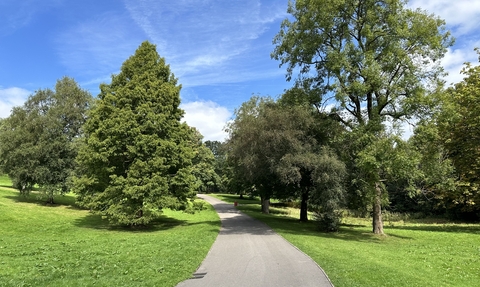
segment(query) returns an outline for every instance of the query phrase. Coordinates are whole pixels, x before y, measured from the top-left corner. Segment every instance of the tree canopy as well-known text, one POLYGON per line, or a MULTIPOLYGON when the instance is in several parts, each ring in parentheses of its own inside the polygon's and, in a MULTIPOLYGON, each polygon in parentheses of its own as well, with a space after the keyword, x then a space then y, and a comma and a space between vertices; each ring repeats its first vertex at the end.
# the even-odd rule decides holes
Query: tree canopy
POLYGON ((123 63, 120 73, 112 76, 111 84, 101 84, 98 98, 84 126, 85 138, 77 159, 80 166, 77 176, 73 179, 75 191, 81 204, 95 212, 107 217, 112 222, 124 225, 146 225, 159 216, 164 208, 184 208, 189 198, 195 195, 196 180, 192 172, 192 162, 194 151, 190 127, 180 121, 184 112, 179 108, 181 87, 163 58, 158 55, 155 45, 144 41, 133 55, 123 63))
MULTIPOLYGON (((424 112, 432 104, 430 95, 442 87, 441 76, 443 72, 440 61, 453 41, 442 20, 421 10, 413 10, 405 7, 406 1, 398 0, 298 0, 289 3, 288 12, 292 16, 283 21, 280 31, 274 39, 275 48, 271 56, 287 67, 287 79, 291 80, 295 71, 299 73, 295 83, 297 87, 307 88, 317 97, 316 106, 325 107, 328 103, 335 106, 330 110, 323 109, 351 130, 357 129, 369 125, 364 131, 369 131, 373 137, 386 137, 382 123, 388 119, 398 120, 408 118, 424 112)), ((381 214, 381 194, 373 186, 381 186, 377 183, 366 186, 372 194, 376 194, 373 206, 376 214, 381 214)), ((379 223, 373 230, 377 233, 383 233, 381 220, 374 220, 373 224, 379 223)), ((379 178, 378 175, 372 174, 368 178, 379 178)), ((309 95, 308 100, 313 101, 309 95)))
MULTIPOLYGON (((445 96, 442 100, 442 108, 436 117, 440 134, 449 159, 452 161, 458 180, 457 185, 457 192, 450 196, 451 203, 459 207, 460 212, 476 214, 475 217, 480 219, 480 209, 478 206, 480 202, 480 110, 479 104, 480 98, 480 65, 474 65, 471 63, 467 63, 461 72, 466 76, 462 81, 447 89, 445 96)), ((480 56, 480 51, 478 48, 477 52, 480 56)))
POLYGON ((262 212, 269 213, 269 198, 286 199, 300 198, 301 204, 300 221, 308 221, 307 211, 310 197, 316 197, 316 206, 323 206, 322 212, 333 214, 333 209, 323 205, 322 200, 336 203, 335 207, 341 206, 343 202, 343 164, 324 145, 330 140, 326 137, 329 126, 327 120, 321 121, 317 119, 313 109, 304 106, 286 105, 280 101, 276 102, 269 98, 253 97, 236 111, 236 118, 229 126, 229 139, 227 140, 228 156, 234 163, 235 172, 253 193, 259 194, 262 201, 262 212), (333 172, 330 177, 326 176, 327 169, 333 172), (319 194, 323 194, 323 200, 319 199, 319 194), (339 194, 332 195, 330 191, 339 194), (323 190, 332 187, 329 191, 323 190))
POLYGON ((23 106, 13 108, 11 115, 2 122, 0 134, 0 156, 2 169, 9 175, 13 182, 15 188, 19 189, 22 194, 28 194, 36 184, 46 196, 49 202, 53 203, 53 194, 68 192, 67 181, 75 167, 75 158, 77 154, 76 139, 81 136, 81 128, 85 120, 87 111, 90 106, 92 99, 91 95, 86 91, 81 89, 73 79, 65 77, 57 81, 54 91, 50 89, 39 90, 29 97, 23 106))

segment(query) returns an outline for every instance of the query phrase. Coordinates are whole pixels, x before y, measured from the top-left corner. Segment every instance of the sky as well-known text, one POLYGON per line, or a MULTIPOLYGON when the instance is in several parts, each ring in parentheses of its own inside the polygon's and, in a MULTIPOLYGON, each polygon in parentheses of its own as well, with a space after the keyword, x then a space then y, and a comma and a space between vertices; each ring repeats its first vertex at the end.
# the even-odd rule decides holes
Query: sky
MULTIPOLYGON (((110 83, 111 75, 118 73, 123 62, 146 40, 156 44, 158 53, 164 57, 182 86, 181 96, 186 122, 195 127, 204 135, 204 140, 225 140, 226 134, 223 129, 227 121, 232 119, 234 110, 253 95, 277 97, 294 84, 285 80, 285 69, 269 56, 274 48, 272 40, 279 31, 281 22, 286 16, 288 0, 97 0, 73 1, 69 0, 0 0, 0 118, 8 117, 12 107, 22 105, 29 95, 40 89, 54 88, 56 81, 64 76, 72 77, 95 97, 98 93, 100 83, 110 83)), ((473 49, 480 46, 480 0, 414 0, 409 2, 408 7, 423 9, 444 19, 456 42, 448 51, 441 63, 449 74, 445 80, 449 83, 459 82, 463 77, 459 72, 465 62, 478 63, 478 57, 473 49)))

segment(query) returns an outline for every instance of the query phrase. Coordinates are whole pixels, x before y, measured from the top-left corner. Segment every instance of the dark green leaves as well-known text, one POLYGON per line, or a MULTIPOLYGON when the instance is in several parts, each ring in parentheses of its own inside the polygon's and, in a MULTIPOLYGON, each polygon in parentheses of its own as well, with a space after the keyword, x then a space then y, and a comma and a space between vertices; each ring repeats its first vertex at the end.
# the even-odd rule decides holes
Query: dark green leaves
POLYGON ((112 76, 112 84, 102 84, 99 98, 91 112, 84 128, 86 136, 78 157, 80 168, 78 175, 74 179, 74 189, 81 204, 106 217, 112 222, 125 225, 146 225, 159 216, 163 208, 183 208, 187 203, 187 199, 195 195, 196 179, 192 174, 192 160, 195 156, 190 127, 180 122, 183 112, 179 107, 180 101, 180 87, 165 60, 159 56, 154 45, 144 41, 132 57, 123 62, 120 74, 112 76))

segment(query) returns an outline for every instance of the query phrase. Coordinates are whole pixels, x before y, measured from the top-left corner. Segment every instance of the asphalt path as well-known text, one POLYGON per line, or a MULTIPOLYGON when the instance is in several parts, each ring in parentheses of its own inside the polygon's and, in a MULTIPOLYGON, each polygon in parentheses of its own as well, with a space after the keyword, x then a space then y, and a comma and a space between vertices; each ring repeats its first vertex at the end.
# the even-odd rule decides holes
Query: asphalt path
POLYGON ((213 205, 219 215, 222 225, 218 236, 204 261, 190 279, 182 282, 177 287, 193 287, 200 286, 217 287, 240 286, 259 287, 304 286, 329 287, 333 286, 322 269, 309 257, 276 233, 265 224, 246 215, 236 209, 231 203, 227 203, 206 195, 197 195, 213 205))

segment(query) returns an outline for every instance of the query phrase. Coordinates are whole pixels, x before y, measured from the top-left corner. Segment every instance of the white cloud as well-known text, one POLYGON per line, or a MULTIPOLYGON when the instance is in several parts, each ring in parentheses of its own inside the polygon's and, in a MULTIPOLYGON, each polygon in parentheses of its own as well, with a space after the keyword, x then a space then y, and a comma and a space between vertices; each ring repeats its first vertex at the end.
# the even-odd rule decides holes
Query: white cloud
POLYGON ((446 79, 447 85, 457 83, 463 80, 464 76, 460 72, 464 66, 465 62, 470 62, 476 65, 478 62, 478 56, 472 48, 468 49, 469 48, 460 48, 454 49, 450 48, 442 60, 442 64, 445 69, 449 73, 446 79))
POLYGON ((181 105, 181 108, 185 110, 184 120, 189 126, 196 127, 204 137, 204 141, 211 140, 224 141, 227 136, 227 133, 223 131, 226 123, 231 118, 232 114, 228 109, 210 101, 207 102, 203 101, 197 101, 193 102, 189 102, 181 105))
POLYGON ((0 118, 5 118, 9 116, 13 107, 23 105, 26 99, 31 93, 30 91, 21 88, 15 87, 0 89, 0 118))
POLYGON ((448 0, 414 0, 409 3, 409 7, 414 8, 420 8, 436 15, 445 20, 448 28, 456 39, 455 45, 449 49, 442 61, 442 65, 449 74, 446 78, 447 84, 456 83, 464 79, 460 72, 465 62, 472 62, 477 63, 478 57, 473 48, 480 46, 477 32, 480 28, 480 1, 464 0, 458 0, 454 1, 448 0))
POLYGON ((470 0, 414 0, 409 3, 409 7, 420 8, 436 15, 445 20, 448 26, 452 28, 454 35, 458 37, 472 32, 476 32, 480 27, 480 23, 478 20, 480 17, 480 1, 470 0))

